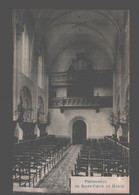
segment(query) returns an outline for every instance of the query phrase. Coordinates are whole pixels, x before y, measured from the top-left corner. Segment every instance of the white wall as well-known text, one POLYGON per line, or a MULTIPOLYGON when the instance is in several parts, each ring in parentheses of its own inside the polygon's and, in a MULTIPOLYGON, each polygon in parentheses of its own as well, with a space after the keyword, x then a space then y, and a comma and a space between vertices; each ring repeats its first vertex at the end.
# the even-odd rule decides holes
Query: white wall
POLYGON ((87 126, 87 138, 95 137, 99 136, 112 135, 112 127, 109 125, 108 120, 109 116, 112 111, 112 108, 104 108, 100 109, 100 112, 98 113, 93 109, 66 109, 63 114, 62 112, 61 114, 60 109, 52 108, 54 109, 49 109, 49 110, 51 117, 51 123, 49 127, 48 128, 48 133, 51 134, 59 135, 68 136, 72 138, 72 122, 75 117, 78 117, 80 120, 80 117, 83 118, 87 126))
POLYGON ((113 95, 113 91, 112 88, 105 88, 107 87, 104 88, 100 87, 96 87, 94 90, 94 96, 98 95, 96 94, 99 93, 99 96, 112 96, 113 95))
MULTIPOLYGON (((100 87, 96 87, 94 90, 94 96, 97 96, 97 93, 99 93, 99 96, 112 96, 113 95, 113 91, 112 88, 102 87, 104 88, 100 87)), ((56 97, 67 97, 67 88, 65 87, 57 87, 56 89, 56 87, 52 89, 55 91, 56 91, 56 97)))
POLYGON ((67 95, 67 88, 65 87, 59 87, 55 89, 56 93, 56 97, 66 97, 67 95))

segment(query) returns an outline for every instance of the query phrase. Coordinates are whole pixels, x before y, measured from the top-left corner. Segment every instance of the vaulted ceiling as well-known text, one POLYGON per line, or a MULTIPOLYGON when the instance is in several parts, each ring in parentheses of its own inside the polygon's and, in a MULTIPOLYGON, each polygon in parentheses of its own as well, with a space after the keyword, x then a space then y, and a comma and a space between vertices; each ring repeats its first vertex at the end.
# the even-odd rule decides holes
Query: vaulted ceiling
POLYGON ((45 45, 45 50, 46 64, 50 71, 66 71, 71 63, 72 59, 75 58, 77 53, 83 53, 89 57, 93 61, 93 65, 94 69, 112 69, 115 63, 115 59, 117 54, 117 49, 122 38, 125 26, 126 12, 127 11, 117 10, 68 10, 52 9, 54 10, 30 10, 32 14, 35 21, 35 37, 39 36, 45 45))

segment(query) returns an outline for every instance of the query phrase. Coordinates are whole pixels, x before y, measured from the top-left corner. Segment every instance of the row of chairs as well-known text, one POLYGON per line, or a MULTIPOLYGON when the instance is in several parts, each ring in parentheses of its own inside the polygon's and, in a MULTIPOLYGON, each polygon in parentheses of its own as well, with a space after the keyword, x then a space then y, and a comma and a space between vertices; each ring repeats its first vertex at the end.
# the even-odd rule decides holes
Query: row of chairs
POLYGON ((51 170, 63 156, 67 150, 70 145, 70 140, 67 138, 57 138, 51 139, 52 138, 48 139, 49 138, 41 140, 41 138, 38 142, 36 139, 36 143, 35 145, 35 140, 31 143, 24 143, 16 144, 13 150, 14 155, 13 156, 13 183, 16 184, 21 187, 22 186, 26 186, 33 187, 39 182, 41 178, 51 170), (50 141, 50 140, 51 140, 51 144, 50 141))
POLYGON ((76 163, 74 167, 74 170, 72 170, 72 176, 93 176, 97 175, 102 176, 128 176, 129 174, 129 170, 128 159, 125 159, 122 154, 122 150, 121 150, 115 146, 114 146, 110 143, 103 139, 96 140, 98 139, 93 139, 91 140, 86 140, 81 149, 78 155, 78 157, 76 163))

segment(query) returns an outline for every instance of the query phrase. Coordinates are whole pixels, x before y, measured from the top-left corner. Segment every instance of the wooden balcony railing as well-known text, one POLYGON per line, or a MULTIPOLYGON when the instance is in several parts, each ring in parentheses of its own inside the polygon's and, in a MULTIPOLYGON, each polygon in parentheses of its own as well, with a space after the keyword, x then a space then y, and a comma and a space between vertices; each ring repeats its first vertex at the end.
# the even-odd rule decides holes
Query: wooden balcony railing
POLYGON ((113 80, 113 74, 112 70, 95 70, 92 72, 87 71, 85 72, 81 71, 69 73, 70 72, 61 72, 49 73, 49 81, 51 86, 66 85, 70 85, 77 81, 80 78, 89 78, 93 79, 93 81, 94 85, 98 86, 101 85, 101 86, 105 85, 112 86, 113 80))
POLYGON ((72 81, 73 80, 73 76, 72 75, 67 73, 68 72, 59 72, 55 73, 50 73, 49 75, 49 79, 50 83, 57 82, 62 82, 65 81, 63 82, 68 81, 72 81))
POLYGON ((96 108, 97 106, 102 107, 112 107, 112 96, 95 96, 91 98, 71 97, 66 97, 56 98, 52 98, 50 101, 50 107, 56 108, 63 107, 91 107, 89 108, 93 107, 96 108))

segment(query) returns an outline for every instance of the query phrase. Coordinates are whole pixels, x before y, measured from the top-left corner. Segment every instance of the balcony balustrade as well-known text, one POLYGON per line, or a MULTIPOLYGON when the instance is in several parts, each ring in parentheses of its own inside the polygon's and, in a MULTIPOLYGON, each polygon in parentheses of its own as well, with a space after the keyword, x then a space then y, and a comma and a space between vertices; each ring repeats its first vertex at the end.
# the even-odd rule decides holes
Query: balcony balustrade
MULTIPOLYGON (((99 86, 107 85, 106 86, 112 85, 113 81, 113 75, 112 70, 95 70, 92 72, 84 71, 66 72, 61 72, 49 73, 49 81, 51 86, 68 85, 74 84, 73 83, 81 80, 88 79, 88 78, 93 79, 93 81, 94 85, 99 86)), ((92 83, 92 80, 91 81, 92 83)))
POLYGON ((112 96, 95 96, 91 98, 86 98, 78 97, 80 98, 72 97, 66 97, 52 98, 50 101, 50 107, 53 108, 61 108, 59 107, 68 108, 78 107, 85 108, 95 108, 99 106, 100 107, 112 107, 112 96))
POLYGON ((64 82, 68 81, 72 81, 73 80, 73 76, 72 75, 67 73, 68 72, 59 72, 55 73, 50 73, 49 75, 49 79, 50 83, 57 82, 63 82, 64 80, 64 82))

